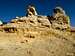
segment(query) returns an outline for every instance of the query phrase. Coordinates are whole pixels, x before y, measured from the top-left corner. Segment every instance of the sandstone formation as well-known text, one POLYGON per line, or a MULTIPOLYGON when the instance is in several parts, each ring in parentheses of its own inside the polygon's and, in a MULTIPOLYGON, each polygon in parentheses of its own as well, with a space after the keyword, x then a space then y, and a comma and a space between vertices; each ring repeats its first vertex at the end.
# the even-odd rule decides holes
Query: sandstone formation
POLYGON ((0 56, 75 56, 75 32, 71 32, 70 25, 68 22, 67 17, 67 15, 64 15, 62 12, 62 16, 60 12, 59 14, 57 11, 60 11, 60 9, 57 10, 56 7, 54 12, 55 14, 55 10, 57 13, 52 16, 45 16, 37 15, 36 10, 34 9, 30 9, 34 11, 33 12, 28 10, 28 14, 27 14, 28 16, 21 17, 17 17, 10 22, 1 26, 0 27, 0 56))
POLYGON ((33 5, 29 5, 27 11, 27 16, 30 16, 37 15, 37 13, 34 6, 33 5))

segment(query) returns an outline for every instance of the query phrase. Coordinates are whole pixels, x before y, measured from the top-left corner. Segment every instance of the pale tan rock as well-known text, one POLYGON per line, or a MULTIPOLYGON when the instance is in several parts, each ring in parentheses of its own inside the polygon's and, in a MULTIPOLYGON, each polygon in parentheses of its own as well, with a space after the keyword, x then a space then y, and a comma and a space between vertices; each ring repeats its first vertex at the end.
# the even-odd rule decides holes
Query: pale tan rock
POLYGON ((29 4, 27 11, 27 16, 30 16, 37 15, 37 13, 34 6, 30 5, 29 4))
POLYGON ((55 28, 66 29, 70 29, 70 19, 66 14, 64 10, 60 7, 56 7, 54 10, 53 18, 55 18, 55 20, 51 20, 52 24, 52 27, 55 28), (54 25, 54 26, 53 27, 53 25, 54 25))
POLYGON ((66 28, 68 28, 68 24, 66 23, 65 25, 63 22, 63 18, 62 16, 59 18, 50 17, 39 15, 36 16, 35 14, 34 16, 30 16, 26 17, 27 16, 16 18, 18 19, 13 19, 12 22, 5 24, 1 26, 0 27, 0 56, 75 56, 75 32, 66 31, 65 27, 66 28), (64 31, 62 30, 65 29, 64 31))

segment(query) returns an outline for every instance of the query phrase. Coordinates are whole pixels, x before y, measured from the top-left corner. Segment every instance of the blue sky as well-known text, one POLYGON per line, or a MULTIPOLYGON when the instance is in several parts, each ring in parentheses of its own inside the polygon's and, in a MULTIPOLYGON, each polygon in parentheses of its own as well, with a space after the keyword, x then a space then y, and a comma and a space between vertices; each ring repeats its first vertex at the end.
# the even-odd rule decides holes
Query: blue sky
POLYGON ((9 21, 17 16, 25 16, 26 14, 26 9, 29 4, 34 4, 39 15, 52 15, 52 10, 57 6, 55 5, 60 5, 66 12, 68 16, 69 14, 71 21, 71 25, 74 26, 75 26, 75 5, 74 7, 75 3, 75 0, 0 0, 0 19, 5 22, 11 22, 9 21), (57 3, 57 1, 58 1, 58 2, 57 3))

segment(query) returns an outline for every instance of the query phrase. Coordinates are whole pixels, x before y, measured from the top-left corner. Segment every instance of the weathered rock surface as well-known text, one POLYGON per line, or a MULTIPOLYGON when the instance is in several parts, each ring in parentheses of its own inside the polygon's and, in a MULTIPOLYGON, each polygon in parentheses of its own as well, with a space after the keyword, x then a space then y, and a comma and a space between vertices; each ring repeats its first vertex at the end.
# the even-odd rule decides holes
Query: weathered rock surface
MULTIPOLYGON (((17 19, 15 19, 11 20, 11 22, 4 25, 0 26, 0 56, 75 56, 75 32, 70 32, 72 31, 66 29, 68 28, 70 29, 70 26, 69 28, 67 23, 65 25, 62 20, 61 22, 60 19, 49 16, 40 16, 32 15, 34 16, 22 17, 17 17, 17 19)), ((59 18, 63 19, 62 17, 59 18)))

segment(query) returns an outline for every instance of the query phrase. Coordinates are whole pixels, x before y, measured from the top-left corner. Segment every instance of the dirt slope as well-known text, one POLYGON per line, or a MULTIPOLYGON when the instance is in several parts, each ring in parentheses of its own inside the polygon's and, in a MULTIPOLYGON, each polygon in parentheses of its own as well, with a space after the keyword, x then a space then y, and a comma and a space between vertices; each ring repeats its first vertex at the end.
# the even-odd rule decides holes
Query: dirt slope
POLYGON ((48 17, 44 16, 34 16, 32 17, 20 17, 22 18, 12 20, 11 22, 2 26, 1 25, 0 34, 0 56, 75 56, 75 32, 71 32, 66 30, 62 30, 58 28, 59 29, 52 28, 51 24, 48 19, 48 17))

